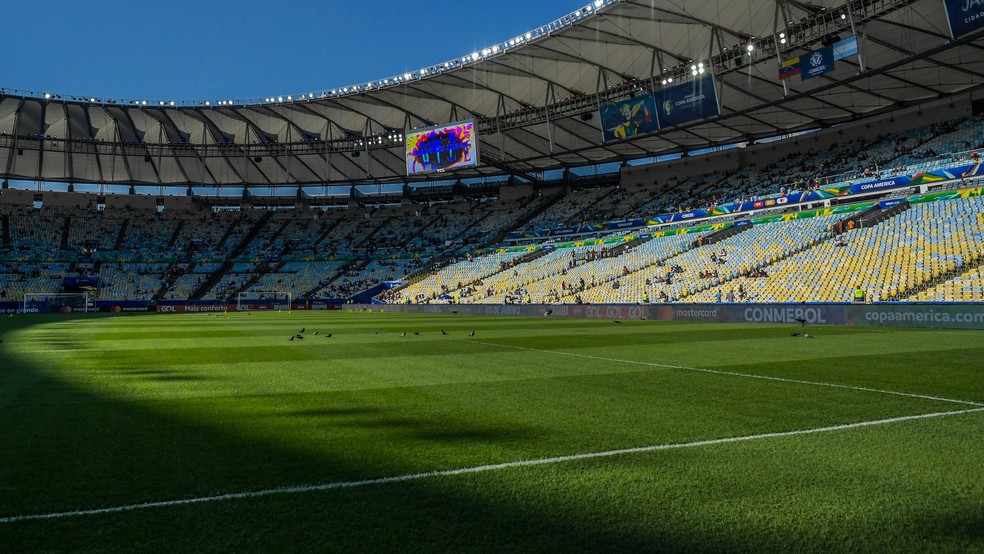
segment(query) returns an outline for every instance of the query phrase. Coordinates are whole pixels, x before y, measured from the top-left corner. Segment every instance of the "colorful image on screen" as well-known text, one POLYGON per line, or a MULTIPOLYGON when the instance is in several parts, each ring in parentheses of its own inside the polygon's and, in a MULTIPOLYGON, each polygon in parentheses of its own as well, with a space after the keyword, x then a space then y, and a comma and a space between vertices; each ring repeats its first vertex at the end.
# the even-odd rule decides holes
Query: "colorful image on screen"
POLYGON ((462 167, 478 165, 478 143, 473 119, 440 126, 410 131, 406 137, 406 159, 408 175, 432 172, 443 172, 462 167))

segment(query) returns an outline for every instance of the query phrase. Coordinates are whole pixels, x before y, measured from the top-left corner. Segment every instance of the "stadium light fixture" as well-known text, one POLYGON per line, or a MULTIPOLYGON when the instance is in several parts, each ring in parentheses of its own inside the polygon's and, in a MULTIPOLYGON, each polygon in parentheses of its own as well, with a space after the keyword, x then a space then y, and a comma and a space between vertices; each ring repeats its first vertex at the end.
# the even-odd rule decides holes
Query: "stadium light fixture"
POLYGON ((49 93, 45 93, 44 96, 45 99, 49 99, 51 98, 51 94, 49 93))
POLYGON ((841 14, 841 19, 844 20, 848 17, 847 16, 846 14, 841 14))
POLYGON ((747 47, 747 51, 750 53, 754 51, 754 45, 750 43, 747 47))

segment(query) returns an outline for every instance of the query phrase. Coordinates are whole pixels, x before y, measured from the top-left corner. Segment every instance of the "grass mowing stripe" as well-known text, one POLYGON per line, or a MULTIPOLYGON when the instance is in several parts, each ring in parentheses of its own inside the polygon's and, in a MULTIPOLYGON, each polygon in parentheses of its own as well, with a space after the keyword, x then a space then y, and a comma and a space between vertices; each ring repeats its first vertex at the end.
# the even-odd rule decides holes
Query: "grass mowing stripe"
POLYGON ((602 361, 671 369, 676 369, 714 374, 749 378, 774 381, 845 389, 908 397, 974 406, 984 406, 982 403, 964 400, 952 399, 912 393, 815 381, 793 379, 713 369, 622 359, 559 351, 540 349, 481 341, 463 341, 472 343, 511 349, 533 352, 566 356, 602 361))
POLYGON ((682 443, 655 445, 517 461, 446 470, 433 471, 369 479, 294 486, 190 498, 142 503, 103 508, 0 517, 0 524, 128 512, 138 510, 170 507, 298 493, 321 492, 332 490, 412 481, 437 477, 446 477, 487 472, 520 467, 544 465, 589 459, 722 444, 823 433, 918 420, 984 412, 984 407, 963 410, 912 415, 816 428, 712 439, 682 443))

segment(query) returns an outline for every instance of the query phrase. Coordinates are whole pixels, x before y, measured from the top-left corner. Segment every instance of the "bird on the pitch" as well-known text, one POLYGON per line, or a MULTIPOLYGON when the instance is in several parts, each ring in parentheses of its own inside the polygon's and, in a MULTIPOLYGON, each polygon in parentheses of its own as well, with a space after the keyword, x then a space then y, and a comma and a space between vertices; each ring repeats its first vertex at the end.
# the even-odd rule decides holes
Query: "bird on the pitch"
POLYGON ((469 333, 469 336, 475 336, 475 332, 474 330, 469 333))

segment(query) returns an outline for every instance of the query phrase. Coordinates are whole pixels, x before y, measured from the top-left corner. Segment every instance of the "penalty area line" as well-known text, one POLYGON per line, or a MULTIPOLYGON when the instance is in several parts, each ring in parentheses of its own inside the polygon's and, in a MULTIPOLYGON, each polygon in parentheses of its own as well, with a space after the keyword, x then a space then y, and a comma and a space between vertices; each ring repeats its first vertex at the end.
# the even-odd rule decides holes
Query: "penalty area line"
POLYGON ((955 411, 928 413, 797 430, 774 432, 680 443, 673 443, 558 456, 444 470, 439 470, 385 477, 273 488, 267 489, 170 500, 147 502, 101 508, 7 516, 0 517, 0 524, 122 513, 148 509, 174 507, 302 493, 319 492, 368 486, 407 482, 440 477, 449 477, 525 467, 536 466, 633 454, 725 444, 824 433, 911 421, 984 412, 984 407, 955 411))
POLYGON ((785 378, 723 370, 716 370, 712 369, 634 360, 606 357, 570 352, 523 347, 483 341, 467 340, 463 342, 531 352, 574 357, 599 361, 603 361, 668 369, 674 369, 722 375, 797 384, 828 387, 922 399, 973 406, 984 406, 982 403, 964 400, 946 398, 920 394, 833 383, 785 378))

